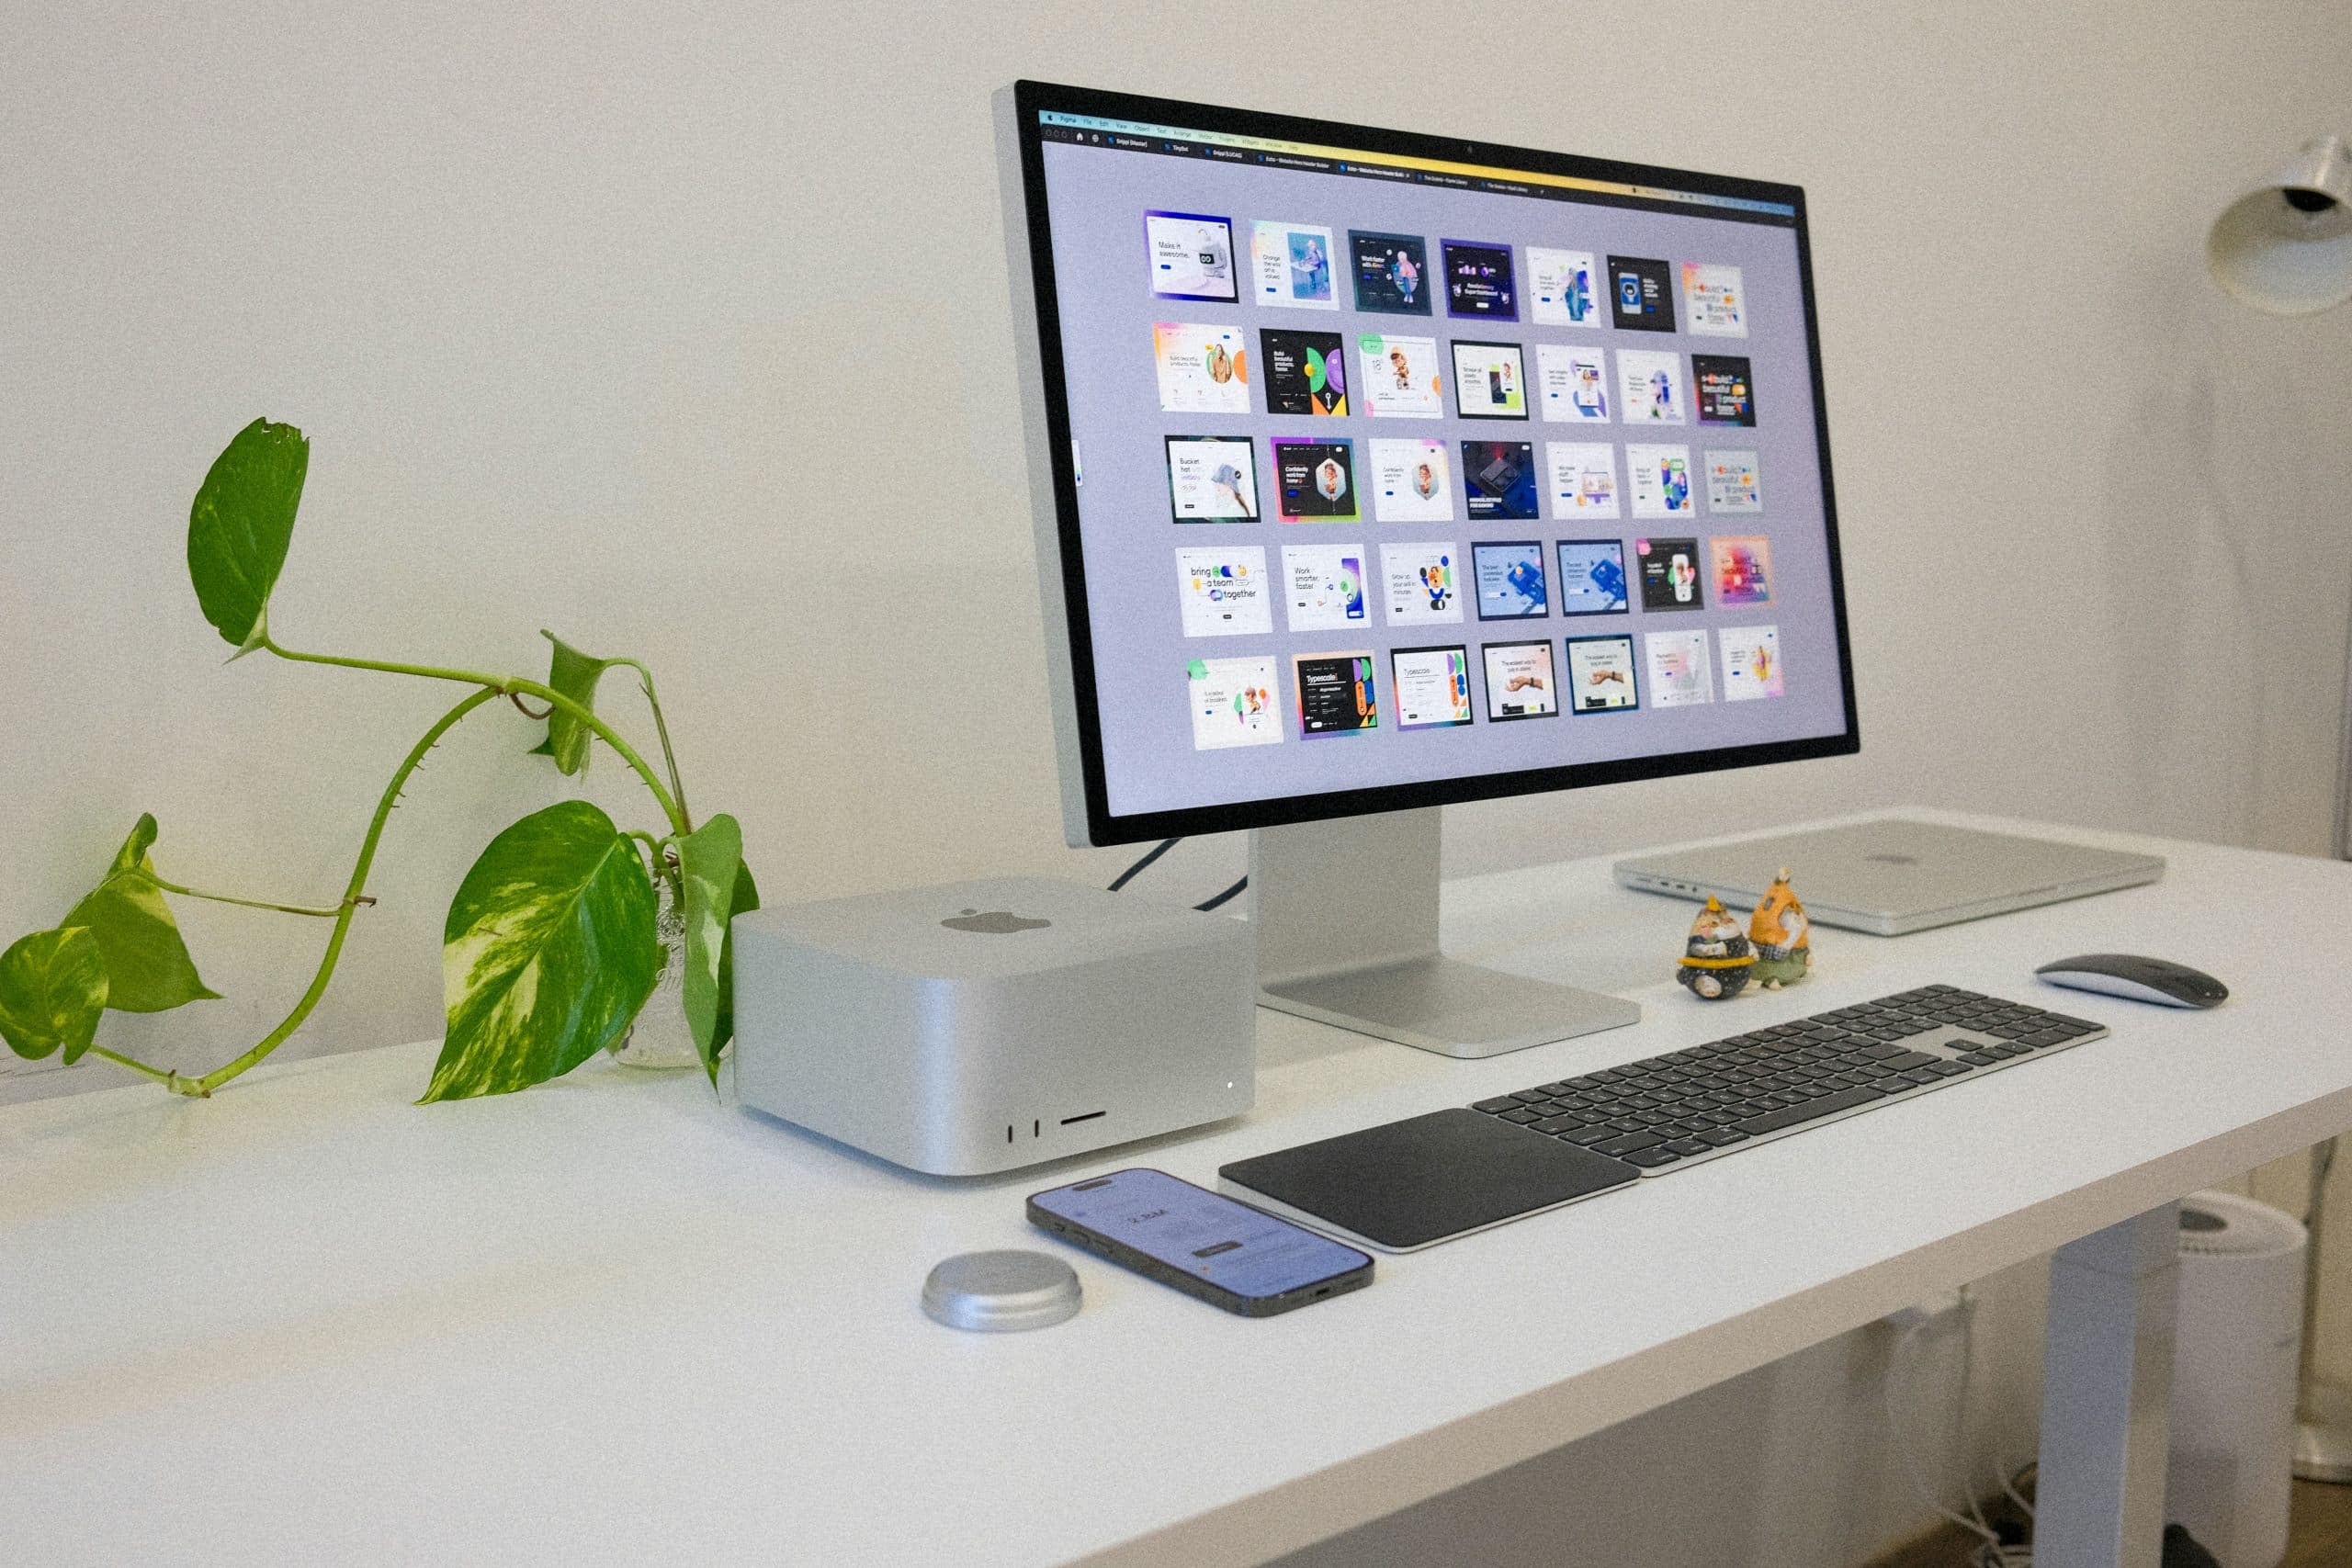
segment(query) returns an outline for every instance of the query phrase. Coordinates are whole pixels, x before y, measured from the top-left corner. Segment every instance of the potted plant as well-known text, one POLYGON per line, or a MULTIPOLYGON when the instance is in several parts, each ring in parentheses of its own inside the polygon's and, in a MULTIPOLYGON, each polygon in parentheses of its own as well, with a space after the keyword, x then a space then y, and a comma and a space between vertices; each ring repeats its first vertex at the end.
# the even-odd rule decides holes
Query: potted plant
POLYGON ((608 747, 640 778, 659 815, 651 829, 620 828, 594 803, 569 799, 524 817, 492 838, 455 891, 444 926, 445 1041, 423 1102, 514 1091, 563 1074, 624 1041, 668 976, 693 1050, 715 1085, 719 1056, 731 1036, 729 920, 758 902, 736 820, 722 813, 694 822, 650 671, 634 658, 594 658, 554 637, 547 680, 295 650, 276 642, 269 625, 270 596, 286 558, 306 476, 310 443, 296 427, 259 419, 237 434, 211 467, 191 507, 187 552, 191 581, 204 616, 242 659, 248 653, 453 684, 467 694, 430 725, 394 770, 366 828, 341 899, 314 907, 197 889, 166 880, 155 866, 156 818, 143 814, 95 886, 55 927, 24 935, 0 953, 0 1040, 24 1058, 102 1056, 183 1095, 202 1098, 265 1059, 300 1027, 329 987, 354 919, 373 901, 365 889, 388 820, 411 776, 443 736, 481 708, 503 699, 545 727, 537 750, 568 776, 583 773, 597 741, 608 747), (106 1010, 156 1012, 209 998, 165 897, 202 898, 329 922, 323 951, 310 984, 282 1021, 252 1047, 200 1077, 156 1067, 96 1041, 106 1010), (636 674, 659 737, 660 771, 594 710, 599 680, 616 667, 636 674))

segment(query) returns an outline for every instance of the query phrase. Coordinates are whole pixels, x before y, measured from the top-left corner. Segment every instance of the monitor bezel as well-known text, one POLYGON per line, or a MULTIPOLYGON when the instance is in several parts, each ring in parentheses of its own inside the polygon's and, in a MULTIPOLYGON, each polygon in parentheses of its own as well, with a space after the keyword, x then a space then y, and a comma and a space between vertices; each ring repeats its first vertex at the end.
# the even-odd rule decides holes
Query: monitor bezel
POLYGON ((1022 210, 1005 217, 1025 228, 1025 255, 1013 247, 1016 325, 1034 333, 1036 384, 1022 390, 1043 392, 1044 451, 1031 434, 1032 457, 1049 467, 1053 533, 1041 542, 1041 586, 1060 599, 1068 670, 1056 667, 1057 744, 1066 779, 1075 744, 1080 791, 1064 790, 1066 827, 1075 845, 1082 808, 1084 842, 1100 846, 1266 827, 1854 754, 1860 739, 1804 191, 1796 186, 1145 96, 1023 80, 1009 87, 1022 210), (1113 813, 1108 797, 1048 209, 1040 113, 1047 111, 1340 147, 1786 205, 1792 208, 1810 376, 1844 726, 1838 734, 1142 812, 1113 813), (1031 287, 1023 299, 1017 267, 1024 262, 1031 287))

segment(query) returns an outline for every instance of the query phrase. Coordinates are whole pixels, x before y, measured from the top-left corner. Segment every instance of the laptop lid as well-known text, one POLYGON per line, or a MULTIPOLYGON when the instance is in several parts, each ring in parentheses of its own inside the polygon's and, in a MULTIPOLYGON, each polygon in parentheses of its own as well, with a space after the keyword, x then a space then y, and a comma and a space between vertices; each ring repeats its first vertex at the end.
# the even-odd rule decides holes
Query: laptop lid
POLYGON ((2150 882, 2161 876, 2165 863, 2159 857, 1901 818, 1892 818, 1690 850, 1629 857, 1613 866, 1618 881, 1631 887, 1696 899, 1713 896, 1738 905, 1760 898, 1778 871, 1785 866, 1809 915, 1820 923, 1892 935, 2150 882))

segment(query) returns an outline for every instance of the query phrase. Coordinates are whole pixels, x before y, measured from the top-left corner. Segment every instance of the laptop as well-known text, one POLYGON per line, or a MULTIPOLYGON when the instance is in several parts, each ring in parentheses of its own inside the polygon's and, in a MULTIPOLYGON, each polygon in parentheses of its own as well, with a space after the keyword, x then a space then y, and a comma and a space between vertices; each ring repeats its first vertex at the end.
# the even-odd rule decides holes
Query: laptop
POLYGON ((1702 901, 1712 895, 1728 905, 1747 907, 1759 900, 1781 867, 1790 868, 1792 888, 1813 921, 1890 937, 2153 882, 2164 874, 2163 858, 1895 818, 1800 833, 1774 835, 1706 848, 1629 857, 1614 863, 1615 879, 1627 887, 1702 901))

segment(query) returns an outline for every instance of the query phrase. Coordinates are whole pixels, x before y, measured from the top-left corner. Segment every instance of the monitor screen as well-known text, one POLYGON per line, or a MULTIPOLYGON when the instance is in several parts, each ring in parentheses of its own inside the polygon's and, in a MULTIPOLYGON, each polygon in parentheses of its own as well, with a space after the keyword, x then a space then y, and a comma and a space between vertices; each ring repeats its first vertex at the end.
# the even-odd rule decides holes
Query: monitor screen
POLYGON ((1251 826, 1849 751, 1856 744, 1802 191, 1779 186, 1024 83, 1009 96, 1026 267, 1015 304, 1035 302, 1038 443, 1052 486, 1047 614, 1067 623, 1069 728, 1091 842, 1251 826))

